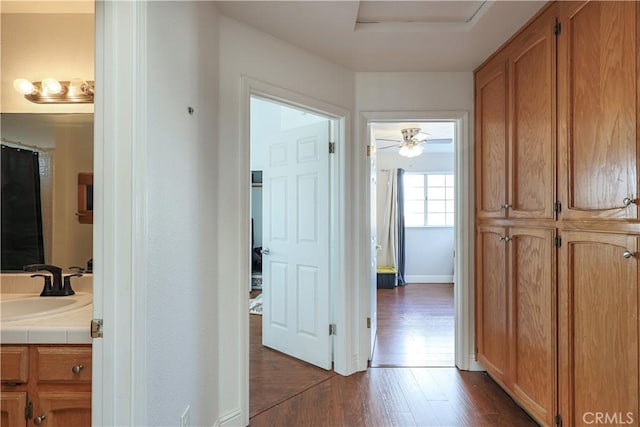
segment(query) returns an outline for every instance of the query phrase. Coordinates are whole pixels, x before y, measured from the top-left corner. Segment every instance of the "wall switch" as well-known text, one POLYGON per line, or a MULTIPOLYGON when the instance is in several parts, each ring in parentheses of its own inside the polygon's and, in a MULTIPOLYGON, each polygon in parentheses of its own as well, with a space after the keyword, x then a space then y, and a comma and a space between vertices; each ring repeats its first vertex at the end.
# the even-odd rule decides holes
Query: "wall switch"
POLYGON ((187 405, 180 418, 180 427, 190 427, 190 405, 187 405))

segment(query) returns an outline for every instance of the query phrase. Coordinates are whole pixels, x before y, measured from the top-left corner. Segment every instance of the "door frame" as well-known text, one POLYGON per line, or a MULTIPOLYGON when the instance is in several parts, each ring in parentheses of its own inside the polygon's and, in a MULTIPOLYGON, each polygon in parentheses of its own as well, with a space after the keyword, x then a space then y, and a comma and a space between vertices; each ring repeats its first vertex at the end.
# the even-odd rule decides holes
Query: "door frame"
MULTIPOLYGON (((331 318, 338 332, 333 339, 333 364, 335 372, 345 375, 355 372, 355 366, 350 356, 355 350, 355 346, 350 340, 348 316, 351 312, 352 297, 347 286, 346 267, 351 260, 346 251, 346 239, 341 237, 346 235, 346 164, 345 159, 346 147, 350 130, 350 114, 347 109, 243 75, 241 79, 240 124, 239 143, 243 161, 241 165, 243 181, 239 187, 247 189, 241 196, 241 218, 245 218, 245 224, 241 231, 241 239, 246 242, 246 253, 250 254, 251 246, 250 229, 250 100, 252 96, 306 110, 328 118, 334 123, 331 134, 335 143, 335 153, 330 156, 329 164, 330 188, 330 245, 329 265, 331 318)), ((241 407, 247 416, 246 422, 248 425, 249 401, 249 318, 248 305, 249 293, 246 297, 241 299, 241 309, 244 314, 238 329, 242 335, 240 352, 242 356, 241 407)), ((244 265, 239 277, 250 278, 251 273, 250 256, 244 265)))
MULTIPOLYGON (((370 125, 374 122, 409 122, 454 120, 456 128, 456 144, 454 158, 454 174, 456 186, 455 197, 455 214, 454 237, 455 242, 454 281, 455 365, 462 370, 484 370, 475 359, 474 280, 473 213, 474 206, 473 189, 473 179, 472 148, 469 138, 469 111, 416 111, 396 112, 374 111, 361 113, 360 122, 361 145, 370 145, 370 125)), ((361 289, 359 293, 363 316, 371 316, 372 310, 371 289, 375 280, 368 268, 360 282, 361 289)), ((364 206, 372 209, 370 197, 369 157, 361 163, 362 176, 360 180, 365 201, 364 206)), ((360 334, 360 364, 367 361, 371 347, 371 338, 365 329, 360 334)), ((362 230, 365 235, 371 233, 370 215, 363 215, 364 221, 362 230)), ((364 250, 361 265, 369 266, 372 258, 370 251, 364 250)), ((368 238, 366 247, 370 246, 368 238)))

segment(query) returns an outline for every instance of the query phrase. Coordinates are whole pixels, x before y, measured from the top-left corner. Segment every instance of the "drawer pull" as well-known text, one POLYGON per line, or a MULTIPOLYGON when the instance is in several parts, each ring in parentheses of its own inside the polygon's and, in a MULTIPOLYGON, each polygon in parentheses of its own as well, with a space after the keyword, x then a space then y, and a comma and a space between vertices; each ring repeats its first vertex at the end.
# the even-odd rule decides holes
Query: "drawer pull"
POLYGON ((41 415, 41 416, 35 418, 34 420, 34 424, 36 425, 40 425, 45 421, 46 417, 45 415, 41 415))
POLYGON ((85 367, 81 364, 77 365, 72 367, 72 372, 75 374, 79 374, 84 368, 85 367))

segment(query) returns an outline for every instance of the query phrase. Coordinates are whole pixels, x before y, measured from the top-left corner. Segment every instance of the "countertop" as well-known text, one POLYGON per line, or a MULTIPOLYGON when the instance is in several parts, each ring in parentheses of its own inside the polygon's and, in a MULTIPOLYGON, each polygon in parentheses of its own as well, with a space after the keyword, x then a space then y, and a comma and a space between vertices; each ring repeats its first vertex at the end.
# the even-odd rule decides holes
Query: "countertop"
MULTIPOLYGON (((71 311, 34 318, 0 322, 0 343, 5 344, 91 344, 92 340, 90 334, 93 305, 89 304, 71 311)), ((39 295, 39 289, 34 292, 30 289, 23 286, 15 288, 9 279, 3 273, 1 290, 3 294, 23 294, 28 291, 30 295, 39 295)), ((91 291, 91 276, 74 286, 75 291, 79 294, 91 291)), ((45 298, 59 298, 57 297, 41 297, 45 298)))

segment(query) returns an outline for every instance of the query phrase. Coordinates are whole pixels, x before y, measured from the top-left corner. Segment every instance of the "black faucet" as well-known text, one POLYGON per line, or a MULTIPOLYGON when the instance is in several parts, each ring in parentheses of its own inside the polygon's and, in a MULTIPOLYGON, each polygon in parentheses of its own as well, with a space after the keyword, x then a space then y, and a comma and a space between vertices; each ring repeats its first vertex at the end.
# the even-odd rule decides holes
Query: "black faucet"
MULTIPOLYGON (((56 266, 44 264, 30 264, 23 267, 24 271, 29 272, 48 271, 53 277, 53 285, 48 284, 45 277, 45 286, 40 296, 65 296, 74 295, 75 293, 71 287, 70 282, 70 277, 77 276, 81 276, 81 274, 72 274, 64 277, 64 286, 63 284, 62 269, 56 266)), ((35 275, 31 277, 38 276, 39 275, 35 275)))

